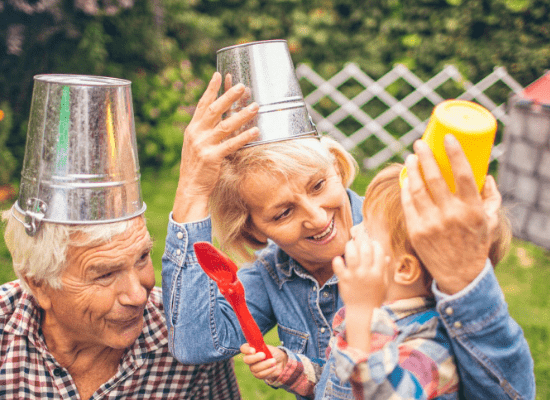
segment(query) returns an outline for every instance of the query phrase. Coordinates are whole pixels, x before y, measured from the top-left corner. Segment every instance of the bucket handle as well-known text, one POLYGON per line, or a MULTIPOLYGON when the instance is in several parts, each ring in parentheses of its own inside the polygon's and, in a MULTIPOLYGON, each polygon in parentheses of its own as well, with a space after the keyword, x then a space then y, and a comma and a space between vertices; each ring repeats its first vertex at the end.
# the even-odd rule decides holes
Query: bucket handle
POLYGON ((22 224, 25 228, 26 233, 31 237, 35 235, 38 231, 40 227, 46 211, 47 207, 46 203, 40 199, 34 198, 29 198, 27 201, 27 205, 30 209, 23 211, 21 210, 25 216, 25 221, 21 220, 14 211, 14 207, 12 207, 11 212, 14 218, 22 224))

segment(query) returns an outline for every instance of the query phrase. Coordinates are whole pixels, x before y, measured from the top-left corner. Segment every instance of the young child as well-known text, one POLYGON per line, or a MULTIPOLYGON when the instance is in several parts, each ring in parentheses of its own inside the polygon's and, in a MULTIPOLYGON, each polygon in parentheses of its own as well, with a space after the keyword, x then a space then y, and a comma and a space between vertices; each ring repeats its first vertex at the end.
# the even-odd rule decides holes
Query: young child
MULTIPOLYGON (((436 310, 431 288, 431 277, 414 251, 408 237, 401 203, 399 177, 402 165, 393 163, 377 174, 367 189, 363 206, 363 222, 352 230, 352 240, 346 245, 345 258, 339 257, 333 261, 334 272, 339 277, 339 292, 346 306, 336 314, 333 323, 333 335, 327 351, 327 363, 323 366, 321 360, 312 360, 282 348, 269 347, 275 359, 265 360, 263 353, 257 353, 246 344, 241 347, 244 362, 248 364, 252 373, 274 387, 281 387, 301 397, 325 399, 349 398, 364 399, 458 399, 459 378, 449 339, 436 310)), ((510 239, 510 230, 506 220, 503 216, 489 255, 495 266, 506 251, 510 239)))

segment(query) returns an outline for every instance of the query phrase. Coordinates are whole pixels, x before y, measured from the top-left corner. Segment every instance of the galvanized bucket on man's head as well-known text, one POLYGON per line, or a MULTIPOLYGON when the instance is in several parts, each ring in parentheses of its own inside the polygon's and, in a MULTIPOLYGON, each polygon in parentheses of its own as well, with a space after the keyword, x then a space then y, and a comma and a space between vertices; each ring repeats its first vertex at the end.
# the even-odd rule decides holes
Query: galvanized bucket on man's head
POLYGON ((42 221, 70 224, 93 224, 113 222, 132 218, 143 213, 146 207, 141 198, 140 177, 135 132, 130 81, 106 77, 78 75, 36 75, 34 79, 34 84, 19 197, 15 205, 18 211, 26 216, 24 222, 29 234, 34 234, 42 221))
POLYGON ((241 101, 234 104, 229 112, 228 116, 239 111, 253 102, 259 103, 258 115, 250 122, 246 124, 236 134, 255 126, 259 127, 260 135, 257 140, 248 144, 252 145, 303 137, 317 137, 318 133, 308 113, 299 84, 286 40, 267 40, 269 41, 252 42, 220 49, 217 53, 217 70, 221 73, 223 81, 222 92, 239 82, 246 86, 246 93, 241 101))

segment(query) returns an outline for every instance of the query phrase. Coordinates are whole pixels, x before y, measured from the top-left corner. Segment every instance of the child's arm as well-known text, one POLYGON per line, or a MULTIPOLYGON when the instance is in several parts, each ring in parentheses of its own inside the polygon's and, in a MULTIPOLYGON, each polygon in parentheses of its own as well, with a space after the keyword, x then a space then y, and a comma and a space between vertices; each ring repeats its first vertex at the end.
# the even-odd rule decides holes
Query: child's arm
POLYGON ((389 257, 384 254, 381 246, 378 242, 372 241, 364 230, 362 225, 353 228, 352 234, 353 238, 346 244, 345 255, 345 260, 341 257, 336 257, 333 261, 333 269, 339 280, 339 292, 345 304, 346 312, 346 334, 348 345, 365 352, 370 352, 371 330, 371 323, 373 310, 381 305, 386 296, 388 275, 387 268, 389 257))
POLYGON ((288 349, 275 347, 267 345, 274 358, 266 360, 264 353, 256 353, 254 349, 246 343, 241 346, 240 350, 243 355, 243 360, 249 367, 253 375, 258 379, 262 379, 270 386, 283 389, 289 392, 308 398, 313 398, 315 386, 322 372, 322 365, 311 360, 304 355, 292 353, 288 349))

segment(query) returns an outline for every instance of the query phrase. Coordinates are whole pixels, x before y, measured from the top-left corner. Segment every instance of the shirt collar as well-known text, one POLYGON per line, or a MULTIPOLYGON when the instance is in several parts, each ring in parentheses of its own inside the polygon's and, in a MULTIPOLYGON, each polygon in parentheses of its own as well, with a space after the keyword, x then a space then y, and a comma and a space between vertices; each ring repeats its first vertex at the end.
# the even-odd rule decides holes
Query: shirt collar
POLYGON ((407 317, 411 315, 423 312, 434 308, 436 303, 434 297, 413 297, 415 298, 404 299, 384 304, 383 308, 387 310, 393 321, 398 321, 407 317))

